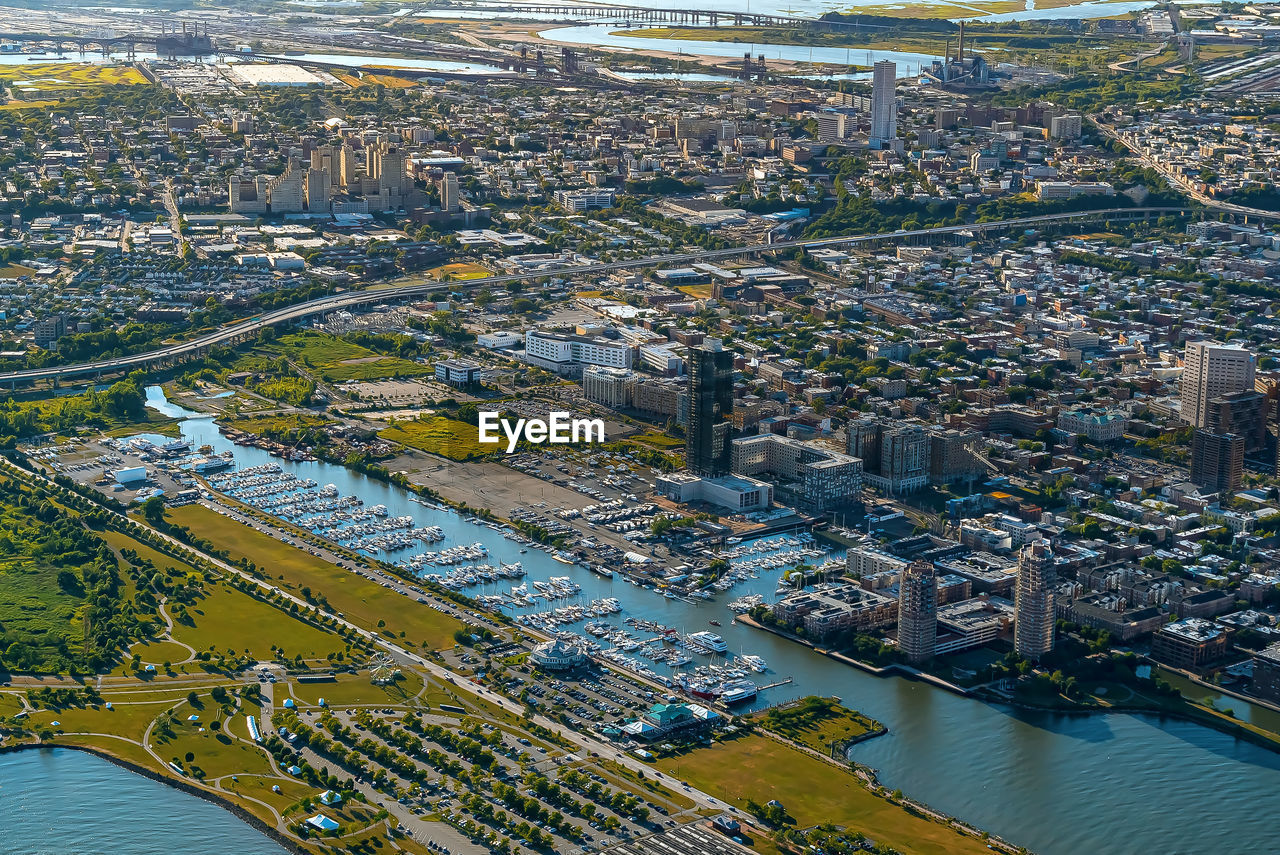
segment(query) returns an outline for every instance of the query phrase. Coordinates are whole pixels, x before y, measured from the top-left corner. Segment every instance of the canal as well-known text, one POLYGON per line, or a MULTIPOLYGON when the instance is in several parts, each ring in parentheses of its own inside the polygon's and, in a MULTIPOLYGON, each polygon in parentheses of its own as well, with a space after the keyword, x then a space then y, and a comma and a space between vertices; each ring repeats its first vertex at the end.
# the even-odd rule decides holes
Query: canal
MULTIPOLYGON (((363 498, 366 505, 385 504, 392 515, 413 515, 418 525, 441 525, 448 539, 430 549, 481 541, 489 547, 489 561, 521 561, 531 580, 568 575, 583 587, 578 601, 617 596, 625 609, 608 620, 616 624, 633 615, 689 632, 710 629, 724 637, 732 654, 752 653, 763 656, 771 670, 757 682, 793 678, 790 684, 762 692, 757 706, 807 694, 835 695, 890 727, 889 735, 857 745, 850 756, 877 769, 884 784, 1044 855, 1186 853, 1225 855, 1273 851, 1274 819, 1280 808, 1280 755, 1199 725, 1129 714, 1071 715, 1014 710, 965 698, 929 685, 898 678, 878 678, 767 633, 733 623, 727 602, 753 592, 772 602, 781 570, 767 571, 706 603, 670 599, 623 581, 600 578, 580 567, 562 565, 535 548, 520 554, 520 545, 485 526, 468 522, 454 512, 423 507, 403 491, 329 463, 280 461, 257 449, 234 446, 208 417, 184 419, 180 429, 193 446, 209 443, 217 451, 232 450, 241 468, 274 461, 287 471, 363 498)), ((172 417, 191 414, 165 400, 159 387, 150 387, 147 404, 172 417)))

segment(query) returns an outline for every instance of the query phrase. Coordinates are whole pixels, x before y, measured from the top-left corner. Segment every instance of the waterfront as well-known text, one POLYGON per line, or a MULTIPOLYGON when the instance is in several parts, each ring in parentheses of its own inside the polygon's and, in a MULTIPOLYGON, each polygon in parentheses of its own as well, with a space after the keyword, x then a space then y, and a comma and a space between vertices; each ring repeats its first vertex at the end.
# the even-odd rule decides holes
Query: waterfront
POLYGON ((664 51, 669 53, 741 59, 748 51, 754 56, 763 55, 766 60, 786 60, 795 62, 843 65, 869 65, 881 60, 892 60, 900 65, 899 76, 918 73, 920 66, 941 57, 918 53, 858 48, 801 46, 763 43, 747 43, 638 37, 618 34, 618 25, 561 26, 538 32, 540 39, 560 43, 589 45, 602 48, 627 51, 664 51))
POLYGON ((8 855, 81 855, 110 852, 114 855, 157 855, 175 851, 174 829, 198 833, 185 833, 179 850, 186 855, 286 855, 286 850, 217 805, 135 773, 85 752, 60 747, 0 754, 0 817, 4 818, 6 842, 2 850, 8 855))
MULTIPOLYGON (((772 635, 733 623, 727 602, 754 591, 771 600, 779 571, 763 572, 706 604, 669 599, 619 580, 602 579, 579 567, 568 567, 535 549, 520 555, 519 546, 486 526, 469 523, 453 512, 424 508, 402 491, 328 463, 279 461, 260 450, 233 446, 207 417, 183 421, 182 434, 194 444, 210 443, 216 451, 233 450, 242 467, 277 461, 283 470, 364 498, 366 505, 386 504, 391 514, 412 514, 419 525, 441 525, 448 538, 443 545, 481 541, 489 547, 491 562, 521 560, 530 580, 569 575, 582 587, 582 601, 615 595, 624 607, 611 624, 633 615, 688 631, 705 630, 713 618, 730 651, 762 654, 772 671, 762 683, 791 676, 793 683, 763 692, 756 706, 808 694, 838 695, 852 707, 888 725, 890 734, 854 747, 851 758, 878 769, 882 783, 1044 855, 1097 851, 1127 855, 1144 855, 1148 851, 1238 853, 1266 851, 1272 836, 1270 812, 1280 809, 1280 755, 1198 725, 1135 715, 1069 715, 1011 710, 962 697, 932 686, 899 678, 879 678, 772 635), (1166 808, 1160 823, 1130 823, 1132 804, 1159 804, 1166 808), (1204 812, 1203 800, 1208 793, 1223 803, 1247 803, 1256 809, 1244 812, 1204 812), (1113 829, 1127 828, 1121 840, 1113 829)), ((154 386, 147 398, 167 415, 180 416, 186 412, 161 401, 154 386)))
MULTIPOLYGON (((946 6, 953 14, 962 10, 981 20, 993 19, 983 15, 985 3, 958 4, 944 0, 925 0, 910 5, 885 3, 874 0, 867 2, 836 2, 832 0, 777 0, 744 4, 741 0, 700 0, 697 9, 776 15, 815 19, 830 12, 852 14, 863 10, 872 15, 900 15, 913 18, 917 10, 933 6, 946 6)), ((999 14, 999 20, 1030 20, 1047 18, 1080 20, 1121 14, 1155 5, 1154 0, 1092 0, 1049 9, 1037 9, 1034 0, 1027 0, 1026 9, 999 14)), ((523 20, 554 20, 558 16, 524 12, 513 15, 502 10, 499 4, 493 4, 492 10, 428 9, 419 11, 422 16, 464 20, 486 20, 512 18, 523 20)), ((681 0, 656 0, 646 5, 658 9, 685 9, 691 6, 681 0)), ((625 25, 629 23, 624 10, 617 19, 625 25)))

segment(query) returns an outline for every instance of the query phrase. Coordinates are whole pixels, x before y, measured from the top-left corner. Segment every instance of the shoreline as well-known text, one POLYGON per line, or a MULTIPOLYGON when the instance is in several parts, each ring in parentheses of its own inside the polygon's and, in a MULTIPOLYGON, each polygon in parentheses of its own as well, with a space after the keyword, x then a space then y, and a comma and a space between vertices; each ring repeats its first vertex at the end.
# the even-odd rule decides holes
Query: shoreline
MULTIPOLYGON (((886 678, 898 677, 928 683, 936 687, 982 703, 1003 705, 1013 709, 1069 715, 1087 716, 1105 714, 1141 715, 1158 719, 1167 718, 1205 727, 1280 754, 1280 735, 1273 739, 1253 730, 1243 721, 1208 711, 1201 713, 1118 705, 1111 707, 1063 707, 1047 706, 1014 699, 989 698, 930 674, 897 663, 884 667, 874 666, 838 652, 819 647, 807 640, 773 627, 766 626, 744 614, 735 617, 735 621, 805 646, 816 653, 851 666, 877 677, 886 678)), ((1234 695, 1242 700, 1251 701, 1248 697, 1234 695)), ((1208 687, 1221 692, 1221 687, 1208 687)))
POLYGON ((807 647, 816 653, 859 669, 878 677, 886 678, 895 676, 926 683, 964 697, 975 698, 973 692, 939 677, 908 666, 896 663, 882 667, 872 665, 839 652, 818 646, 812 642, 782 630, 762 624, 745 614, 735 616, 734 621, 767 632, 807 647))
POLYGON ((119 757, 97 747, 56 743, 17 743, 12 745, 0 746, 0 755, 29 751, 63 749, 84 752, 138 775, 194 796, 227 811, 240 820, 295 855, 311 855, 311 851, 296 840, 284 834, 244 808, 210 790, 181 779, 168 776, 119 757))

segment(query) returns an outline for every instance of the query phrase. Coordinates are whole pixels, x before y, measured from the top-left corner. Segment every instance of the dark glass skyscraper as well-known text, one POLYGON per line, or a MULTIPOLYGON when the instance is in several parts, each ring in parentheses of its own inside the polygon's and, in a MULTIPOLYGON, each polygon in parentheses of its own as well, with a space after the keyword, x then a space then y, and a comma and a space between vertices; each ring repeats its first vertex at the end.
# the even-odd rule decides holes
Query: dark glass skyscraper
POLYGON ((733 407, 733 353, 724 349, 720 338, 707 338, 701 347, 691 350, 689 373, 690 381, 689 412, 687 426, 687 466, 692 473, 705 477, 717 477, 729 474, 731 465, 730 418, 733 407))

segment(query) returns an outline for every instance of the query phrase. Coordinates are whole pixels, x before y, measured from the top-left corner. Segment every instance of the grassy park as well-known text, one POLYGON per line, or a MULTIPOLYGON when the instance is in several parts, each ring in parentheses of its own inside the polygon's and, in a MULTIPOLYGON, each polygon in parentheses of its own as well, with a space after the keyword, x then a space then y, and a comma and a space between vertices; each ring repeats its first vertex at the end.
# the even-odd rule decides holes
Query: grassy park
POLYGON ((498 445, 482 445, 477 438, 477 428, 471 424, 442 416, 437 416, 425 420, 399 421, 378 433, 382 438, 457 461, 472 460, 490 456, 498 449, 498 445))
POLYGON ((428 375, 432 370, 426 365, 401 358, 381 355, 369 349, 338 337, 316 332, 308 331, 283 336, 267 348, 310 370, 320 379, 329 382, 342 382, 350 380, 373 380, 428 375))
POLYGON ((319 699, 324 699, 326 705, 331 708, 370 706, 392 706, 403 705, 417 699, 425 687, 424 679, 416 673, 402 672, 400 678, 391 683, 380 685, 373 684, 366 673, 356 675, 338 674, 332 682, 316 682, 300 683, 292 680, 283 688, 299 707, 319 707, 319 699))
POLYGON ((174 640, 189 645, 197 651, 234 649, 237 654, 244 651, 258 660, 272 660, 281 652, 289 658, 300 656, 307 661, 322 661, 329 654, 343 652, 345 645, 337 636, 299 620, 293 619, 275 607, 259 600, 225 583, 206 586, 207 595, 186 610, 193 622, 189 625, 178 622, 173 632, 174 640))
POLYGON ((826 755, 834 744, 847 743, 880 729, 880 723, 829 698, 809 697, 790 705, 776 707, 757 717, 758 721, 771 731, 826 755))
MULTIPOLYGON (((160 666, 167 661, 177 673, 197 673, 205 670, 195 657, 199 652, 223 653, 229 656, 245 653, 259 660, 270 660, 282 655, 291 658, 300 656, 307 661, 325 661, 329 655, 345 653, 346 645, 338 636, 299 620, 220 579, 205 579, 199 598, 179 611, 185 617, 179 618, 171 605, 166 612, 174 622, 172 633, 132 646, 127 653, 140 656, 143 663, 160 666)), ((117 551, 130 550, 137 558, 176 575, 202 577, 202 573, 189 565, 117 531, 105 531, 101 537, 117 551)), ((130 669, 127 661, 115 670, 122 674, 130 669)))
POLYGON ((872 792, 852 774, 766 736, 751 735, 660 760, 657 765, 664 772, 744 808, 748 801, 763 805, 772 800, 780 801, 798 829, 828 823, 856 830, 907 855, 976 855, 989 852, 986 844, 917 814, 872 792))
POLYGON ((453 633, 462 626, 457 620, 427 606, 407 602, 403 596, 297 548, 283 543, 267 535, 200 505, 189 505, 170 511, 170 519, 228 552, 236 560, 246 558, 269 570, 284 588, 296 594, 307 588, 314 595, 323 595, 334 608, 352 622, 372 630, 389 634, 388 625, 402 631, 395 636, 411 645, 437 649, 452 645, 453 633))

